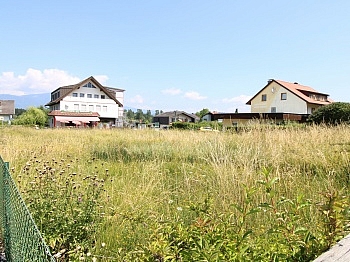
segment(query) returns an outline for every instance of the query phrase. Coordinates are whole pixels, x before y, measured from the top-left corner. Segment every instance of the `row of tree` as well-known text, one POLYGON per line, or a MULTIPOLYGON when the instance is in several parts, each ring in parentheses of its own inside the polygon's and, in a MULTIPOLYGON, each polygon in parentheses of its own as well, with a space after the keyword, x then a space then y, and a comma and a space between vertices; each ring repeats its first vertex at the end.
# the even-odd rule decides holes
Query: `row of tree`
MULTIPOLYGON (((163 113, 163 111, 161 110, 155 110, 153 115, 151 110, 147 110, 144 114, 144 111, 141 109, 137 109, 136 112, 130 109, 126 110, 125 108, 124 113, 124 114, 126 121, 138 121, 144 123, 151 123, 153 118, 153 116, 155 116, 163 113)), ((200 111, 195 113, 199 118, 201 118, 206 114, 210 112, 209 109, 205 108, 200 111)))
MULTIPOLYGON (((335 124, 346 123, 350 123, 350 103, 341 102, 337 102, 329 105, 318 108, 317 110, 310 115, 309 120, 310 122, 320 124, 318 123, 335 124)), ((15 109, 16 116, 12 122, 12 124, 17 125, 31 125, 46 126, 48 122, 48 116, 49 110, 42 106, 38 107, 30 107, 26 110, 22 109, 15 109)), ((144 114, 143 110, 139 109, 135 112, 130 109, 123 111, 127 122, 138 121, 144 123, 151 123, 153 116, 151 110, 147 110, 144 114)), ((203 109, 195 114, 201 118, 210 111, 207 109, 203 109)), ((161 110, 156 110, 155 116, 164 112, 161 110)))

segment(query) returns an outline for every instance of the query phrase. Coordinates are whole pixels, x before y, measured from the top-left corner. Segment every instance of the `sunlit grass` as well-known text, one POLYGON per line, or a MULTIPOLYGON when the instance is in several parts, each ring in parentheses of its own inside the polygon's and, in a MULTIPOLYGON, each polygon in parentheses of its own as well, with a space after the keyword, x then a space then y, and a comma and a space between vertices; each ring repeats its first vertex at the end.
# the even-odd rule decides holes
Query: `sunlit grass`
MULTIPOLYGON (((61 159, 74 162, 75 167, 81 174, 88 175, 95 173, 101 175, 108 171, 109 177, 104 182, 104 189, 100 201, 103 206, 103 219, 102 226, 96 237, 96 245, 91 249, 97 254, 110 257, 135 259, 130 252, 145 252, 145 246, 154 246, 154 254, 159 253, 159 243, 150 243, 164 223, 176 224, 178 220, 185 225, 193 225, 203 211, 219 221, 220 217, 225 217, 238 212, 232 205, 244 205, 246 201, 246 188, 256 187, 257 181, 263 179, 262 170, 269 168, 270 176, 278 178, 278 184, 274 186, 276 197, 282 196, 289 199, 296 199, 299 195, 316 203, 323 201, 322 193, 337 191, 348 188, 350 171, 350 128, 346 126, 330 127, 313 126, 301 128, 289 128, 283 129, 260 126, 240 133, 218 132, 133 130, 65 129, 0 128, 0 154, 4 160, 9 162, 14 177, 28 183, 32 178, 23 176, 23 168, 31 158, 46 160, 61 159)), ((304 211, 304 215, 308 218, 307 228, 316 231, 320 227, 322 218, 315 205, 304 211)), ((274 219, 272 215, 264 216, 257 214, 245 221, 245 229, 265 225, 274 219)), ((262 189, 257 189, 248 202, 253 206, 268 200, 269 196, 262 189)), ((342 191, 348 198, 348 192, 342 191)))

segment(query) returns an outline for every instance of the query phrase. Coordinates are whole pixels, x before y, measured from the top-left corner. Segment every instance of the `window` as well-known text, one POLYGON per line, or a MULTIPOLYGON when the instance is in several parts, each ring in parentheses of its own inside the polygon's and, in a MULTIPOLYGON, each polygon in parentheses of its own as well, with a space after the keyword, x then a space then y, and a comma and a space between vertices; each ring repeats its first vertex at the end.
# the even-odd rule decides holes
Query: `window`
POLYGON ((87 94, 87 98, 92 98, 92 94, 87 94))
POLYGON ((103 106, 103 112, 107 112, 107 106, 103 106))
POLYGON ((87 104, 82 104, 81 106, 81 110, 84 111, 86 111, 87 106, 85 105, 87 104))
POLYGON ((86 84, 82 87, 92 88, 96 88, 93 84, 92 85, 90 81, 89 83, 86 84))
POLYGON ((92 112, 94 111, 94 105, 89 105, 89 111, 92 112))
POLYGON ((101 111, 101 106, 100 105, 96 105, 96 111, 99 112, 101 111))
POLYGON ((74 97, 78 97, 78 93, 73 93, 72 96, 74 97))
POLYGON ((287 93, 281 93, 281 100, 287 100, 287 93))
POLYGON ((94 94, 94 98, 99 98, 99 95, 98 94, 94 94))
POLYGON ((105 99, 105 95, 101 95, 101 99, 105 99))
POLYGON ((80 93, 80 97, 82 97, 82 98, 86 95, 84 93, 80 93))
POLYGON ((79 110, 79 104, 74 104, 74 110, 77 111, 79 110))
POLYGON ((267 101, 267 96, 268 95, 264 94, 262 96, 262 101, 267 101))
POLYGON ((69 106, 67 105, 65 105, 65 110, 68 110, 69 108, 69 106))
POLYGON ((276 107, 271 107, 271 113, 276 113, 277 112, 276 107))

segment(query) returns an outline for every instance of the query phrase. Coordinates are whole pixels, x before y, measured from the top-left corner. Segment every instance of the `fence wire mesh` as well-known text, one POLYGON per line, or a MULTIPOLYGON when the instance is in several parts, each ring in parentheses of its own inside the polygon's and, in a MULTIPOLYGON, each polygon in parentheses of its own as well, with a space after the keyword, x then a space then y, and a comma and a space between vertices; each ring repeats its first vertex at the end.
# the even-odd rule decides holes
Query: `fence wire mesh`
POLYGON ((51 254, 48 247, 45 242, 20 194, 20 193, 9 171, 8 163, 4 162, 0 155, 0 211, 1 233, 1 237, 3 238, 6 260, 8 262, 22 262, 29 261, 46 262, 46 261, 53 262, 56 261, 51 254))

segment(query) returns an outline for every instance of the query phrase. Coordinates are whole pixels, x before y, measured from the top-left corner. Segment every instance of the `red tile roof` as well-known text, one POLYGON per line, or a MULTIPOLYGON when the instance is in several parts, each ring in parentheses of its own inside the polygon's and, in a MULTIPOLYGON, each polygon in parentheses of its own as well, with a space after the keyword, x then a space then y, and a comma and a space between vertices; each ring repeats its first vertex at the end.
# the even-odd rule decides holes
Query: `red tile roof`
POLYGON ((292 83, 280 80, 271 79, 266 86, 262 89, 246 103, 246 104, 250 105, 252 100, 263 90, 273 82, 277 83, 278 84, 293 93, 300 98, 308 103, 314 104, 325 105, 329 104, 333 102, 332 100, 328 98, 328 94, 322 93, 321 93, 310 87, 298 84, 299 83, 292 83), (322 101, 316 100, 310 97, 309 95, 319 95, 326 96, 326 100, 322 101))
POLYGON ((278 83, 302 99, 309 103, 313 104, 317 104, 326 105, 331 103, 331 102, 328 98, 328 94, 321 93, 317 91, 310 87, 298 84, 299 83, 292 83, 279 80, 272 80, 278 83), (315 100, 308 96, 307 94, 312 94, 325 96, 327 97, 326 101, 321 101, 315 100))
POLYGON ((94 116, 99 117, 100 115, 96 112, 72 112, 66 111, 54 110, 47 114, 50 116, 64 116, 85 117, 89 117, 94 116))

